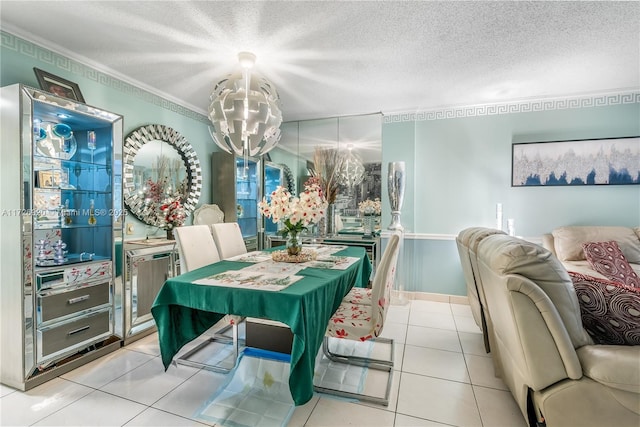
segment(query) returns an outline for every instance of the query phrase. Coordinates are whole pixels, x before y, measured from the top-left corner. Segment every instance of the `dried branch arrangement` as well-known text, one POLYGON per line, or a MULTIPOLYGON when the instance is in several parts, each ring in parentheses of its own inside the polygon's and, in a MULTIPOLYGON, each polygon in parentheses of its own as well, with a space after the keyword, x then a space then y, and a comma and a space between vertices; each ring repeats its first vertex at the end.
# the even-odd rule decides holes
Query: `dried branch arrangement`
POLYGON ((328 203, 334 203, 338 192, 339 183, 338 180, 338 174, 340 163, 341 163, 339 154, 337 149, 324 149, 317 147, 314 153, 314 168, 311 172, 312 176, 318 178, 320 186, 328 203))

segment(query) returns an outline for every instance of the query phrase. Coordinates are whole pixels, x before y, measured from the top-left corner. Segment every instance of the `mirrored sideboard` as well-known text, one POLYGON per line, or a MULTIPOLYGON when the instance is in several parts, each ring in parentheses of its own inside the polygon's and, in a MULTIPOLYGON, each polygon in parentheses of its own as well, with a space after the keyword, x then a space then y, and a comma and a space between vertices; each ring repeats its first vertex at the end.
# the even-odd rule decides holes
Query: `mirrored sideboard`
MULTIPOLYGON (((378 264, 380 257, 380 236, 367 237, 355 235, 334 235, 332 236, 319 237, 313 236, 303 236, 303 244, 315 244, 336 245, 355 246, 364 248, 373 266, 372 278, 378 264)), ((276 235, 274 236, 268 236, 268 242, 267 246, 271 248, 285 245, 286 240, 280 236, 276 235)))
POLYGON ((175 241, 163 239, 144 239, 146 240, 125 241, 123 249, 124 257, 124 277, 125 287, 124 310, 124 346, 156 331, 155 323, 151 313, 151 308, 157 294, 167 279, 177 274, 177 268, 178 255, 175 241))

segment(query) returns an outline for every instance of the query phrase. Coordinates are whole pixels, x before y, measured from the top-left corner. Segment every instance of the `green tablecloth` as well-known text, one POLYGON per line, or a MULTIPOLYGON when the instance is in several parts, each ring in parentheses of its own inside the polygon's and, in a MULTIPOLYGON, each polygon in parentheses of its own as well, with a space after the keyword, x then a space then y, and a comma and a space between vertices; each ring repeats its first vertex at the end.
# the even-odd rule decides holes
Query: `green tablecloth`
POLYGON ((281 291, 265 291, 192 284, 197 280, 227 270, 238 270, 251 264, 238 262, 222 261, 169 279, 160 290, 150 311, 156 322, 162 359, 166 370, 173 358, 185 344, 198 337, 227 314, 271 319, 287 324, 294 334, 291 357, 289 386, 294 401, 298 406, 308 402, 313 395, 313 382, 315 359, 321 345, 328 322, 343 298, 353 286, 364 287, 368 284, 372 268, 364 249, 357 247, 349 247, 337 254, 361 259, 346 270, 332 270, 307 268, 296 274, 305 277, 281 291))

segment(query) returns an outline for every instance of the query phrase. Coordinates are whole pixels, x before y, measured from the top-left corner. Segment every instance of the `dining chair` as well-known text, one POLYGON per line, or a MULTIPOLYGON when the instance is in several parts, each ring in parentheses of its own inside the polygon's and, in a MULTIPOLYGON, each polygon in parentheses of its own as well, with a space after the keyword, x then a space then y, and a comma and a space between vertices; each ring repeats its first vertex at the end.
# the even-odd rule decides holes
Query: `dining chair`
POLYGON ((370 305, 372 300, 372 287, 361 288, 359 287, 354 287, 344 296, 343 301, 344 302, 352 304, 365 304, 370 305))
MULTIPOLYGON (((219 252, 221 259, 226 259, 247 253, 246 247, 239 224, 236 222, 223 223, 223 222, 208 224, 209 228, 219 252)), ((235 320, 239 323, 245 321, 245 340, 251 334, 252 328, 251 324, 253 319, 249 319, 237 316, 235 320)))
POLYGON ((246 253, 247 251, 243 237, 238 223, 234 222, 228 223, 218 223, 209 225, 211 233, 219 252, 221 258, 225 259, 246 253))
MULTIPOLYGON (((190 366, 202 368, 218 372, 228 373, 236 366, 239 353, 238 324, 243 319, 239 316, 227 315, 221 321, 225 326, 215 334, 177 359, 177 363, 190 366), (214 342, 225 344, 231 343, 233 348, 233 366, 225 367, 218 364, 214 365, 192 360, 192 356, 214 342), (222 333, 228 329, 232 329, 232 339, 222 333)), ((180 259, 181 273, 185 273, 205 266, 220 261, 220 255, 208 225, 193 225, 174 228, 174 233, 180 259)))
POLYGON ((379 337, 382 332, 391 297, 391 292, 395 278, 399 249, 399 235, 394 233, 391 237, 375 274, 372 287, 370 304, 355 304, 343 301, 330 319, 324 338, 322 347, 324 355, 333 362, 349 364, 388 372, 388 380, 384 398, 358 393, 328 388, 320 385, 314 386, 315 391, 382 404, 388 406, 393 376, 393 367, 394 343, 393 339, 379 337), (349 355, 343 355, 332 352, 329 347, 329 337, 352 340, 358 342, 367 342, 372 341, 390 345, 390 355, 389 360, 349 355))
MULTIPOLYGON (((279 322, 252 317, 239 319, 245 321, 246 344, 258 348, 270 350, 279 349, 276 351, 285 353, 290 352, 290 341, 294 338, 287 324, 279 322), (289 350, 281 349, 288 346, 289 350)), ((218 223, 209 225, 212 234, 222 258, 225 259, 242 254, 247 253, 246 247, 238 223, 218 223)))

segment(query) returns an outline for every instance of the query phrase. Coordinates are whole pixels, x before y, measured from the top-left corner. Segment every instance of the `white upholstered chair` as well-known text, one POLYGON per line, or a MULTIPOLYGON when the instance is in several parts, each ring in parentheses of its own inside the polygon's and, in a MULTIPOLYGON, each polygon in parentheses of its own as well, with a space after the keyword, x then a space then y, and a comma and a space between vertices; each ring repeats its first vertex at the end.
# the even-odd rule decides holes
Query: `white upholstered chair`
POLYGON ((246 248, 239 225, 234 222, 230 223, 218 223, 209 225, 212 235, 219 252, 222 259, 230 258, 247 252, 246 248))
POLYGON ((399 249, 399 234, 393 234, 390 239, 375 274, 371 291, 370 304, 353 304, 347 301, 343 301, 330 320, 323 342, 323 351, 326 357, 332 361, 371 368, 388 372, 388 380, 384 398, 357 393, 326 388, 319 385, 315 386, 316 391, 369 401, 387 406, 389 402, 390 389, 392 384, 394 344, 393 339, 380 338, 390 302, 397 264, 399 249), (390 344, 389 360, 377 359, 348 355, 341 355, 331 352, 329 345, 329 337, 353 340, 359 342, 373 341, 390 344))
POLYGON ((175 228, 174 231, 180 259, 181 273, 185 273, 216 262, 221 259, 216 245, 207 225, 194 225, 192 226, 184 226, 175 228))
MULTIPOLYGON (((240 316, 227 315, 220 321, 227 325, 219 332, 177 359, 177 363, 196 367, 200 367, 219 372, 230 372, 235 366, 239 355, 238 342, 238 324, 241 320, 240 316), (214 341, 226 344, 232 343, 234 352, 233 365, 229 367, 222 366, 221 364, 213 365, 195 361, 189 358, 214 341), (231 340, 221 333, 230 327, 232 331, 231 340)), ((181 273, 185 273, 205 266, 220 261, 219 253, 208 225, 178 226, 174 231, 180 259, 181 273)))

